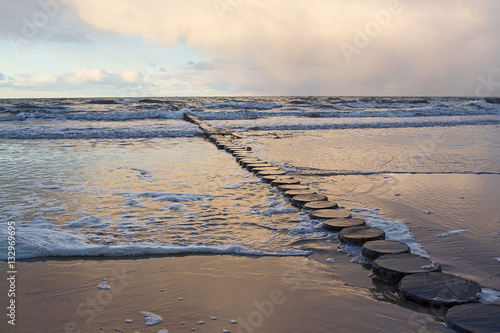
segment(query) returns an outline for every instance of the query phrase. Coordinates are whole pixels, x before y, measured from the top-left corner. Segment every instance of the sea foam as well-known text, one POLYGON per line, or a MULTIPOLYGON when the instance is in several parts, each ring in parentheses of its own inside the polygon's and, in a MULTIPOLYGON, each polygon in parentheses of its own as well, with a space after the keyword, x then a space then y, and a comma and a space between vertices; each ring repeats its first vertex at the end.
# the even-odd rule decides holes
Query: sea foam
MULTIPOLYGON (((308 256, 311 251, 306 251, 290 249, 272 251, 258 250, 251 250, 243 246, 230 244, 214 246, 190 245, 174 245, 165 243, 141 242, 122 242, 112 245, 104 245, 91 243, 90 239, 92 236, 82 233, 76 229, 63 226, 56 226, 47 222, 39 223, 25 224, 18 226, 18 234, 17 259, 24 259, 48 257, 112 257, 158 255, 197 254, 231 254, 255 256, 308 256)), ((7 239, 7 228, 0 228, 0 235, 3 239, 7 239)), ((1 252, 0 260, 7 260, 7 252, 1 252)))

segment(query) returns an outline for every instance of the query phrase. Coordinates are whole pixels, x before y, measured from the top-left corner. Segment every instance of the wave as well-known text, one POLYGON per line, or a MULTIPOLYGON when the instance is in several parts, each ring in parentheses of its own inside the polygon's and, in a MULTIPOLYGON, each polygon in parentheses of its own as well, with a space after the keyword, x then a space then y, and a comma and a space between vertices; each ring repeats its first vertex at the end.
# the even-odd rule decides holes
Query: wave
MULTIPOLYGON (((176 118, 150 120, 146 119, 136 119, 131 123, 129 115, 125 115, 120 119, 109 119, 105 123, 100 116, 93 115, 89 120, 68 121, 43 120, 38 119, 16 123, 0 122, 0 139, 115 139, 192 137, 203 134, 201 130, 196 126, 176 118)), ((425 117, 403 118, 319 118, 283 117, 279 119, 271 118, 224 120, 211 121, 214 128, 223 128, 232 132, 241 131, 287 131, 360 129, 369 128, 408 128, 431 127, 445 127, 469 125, 500 125, 500 116, 457 116, 453 117, 425 117)))
POLYGON ((291 117, 314 118, 404 118, 425 117, 448 116, 471 116, 494 115, 498 113, 493 113, 488 110, 467 110, 467 111, 451 109, 431 109, 379 111, 375 110, 352 110, 348 111, 342 110, 322 110, 287 109, 283 110, 266 112, 245 110, 229 111, 192 111, 191 113, 195 115, 202 120, 247 120, 263 118, 291 117))
POLYGON ((170 103, 166 100, 150 98, 134 99, 135 98, 130 99, 124 98, 126 99, 94 99, 83 102, 87 104, 105 105, 128 104, 140 103, 149 104, 156 104, 169 105, 170 103))
POLYGON ((92 100, 85 102, 88 104, 100 104, 104 105, 115 104, 119 104, 119 102, 117 100, 113 99, 94 99, 96 100, 92 100))
MULTIPOLYGON (((163 243, 141 242, 124 242, 113 245, 104 245, 94 244, 89 241, 89 236, 78 231, 59 226, 45 223, 41 224, 23 224, 18 226, 17 241, 17 259, 26 259, 56 257, 130 257, 154 255, 204 254, 221 254, 255 256, 308 256, 312 251, 294 250, 296 249, 280 250, 276 252, 259 250, 251 250, 239 245, 203 246, 198 245, 184 246, 163 243)), ((1 228, 0 233, 3 240, 7 241, 7 228, 1 228)), ((0 260, 7 261, 7 252, 1 252, 0 260)))
POLYGON ((46 109, 36 111, 14 110, 4 111, 2 115, 0 115, 0 121, 23 121, 37 119, 71 120, 82 121, 123 121, 134 120, 157 119, 182 119, 184 114, 190 110, 186 109, 176 110, 159 109, 124 111, 110 111, 106 112, 98 111, 81 111, 77 112, 69 110, 65 108, 44 108, 46 109))
POLYGON ((500 115, 499 99, 491 98, 481 99, 461 98, 375 98, 319 97, 280 97, 258 98, 245 97, 247 98, 186 98, 170 99, 162 98, 148 99, 66 99, 44 100, 0 100, 0 121, 23 121, 33 119, 52 119, 110 121, 120 121, 146 119, 182 119, 183 113, 190 112, 203 120, 246 120, 263 118, 292 117, 315 118, 373 118, 377 117, 400 118, 447 116, 467 116, 500 115))
POLYGON ((485 98, 484 100, 488 103, 493 104, 500 104, 500 98, 485 98))
POLYGON ((236 101, 228 101, 220 102, 212 101, 214 102, 209 102, 201 103, 205 106, 211 108, 233 109, 240 110, 242 109, 247 110, 251 109, 260 110, 268 110, 275 109, 283 107, 283 104, 272 102, 236 101))
POLYGON ((470 125, 496 125, 500 124, 500 116, 496 115, 483 115, 481 116, 417 117, 408 117, 350 118, 317 118, 283 117, 278 120, 274 118, 258 118, 250 120, 241 120, 229 121, 223 120, 214 122, 215 127, 223 127, 231 131, 246 131, 250 130, 257 131, 290 130, 319 130, 342 129, 386 128, 435 127, 442 127, 470 125))
POLYGON ((136 128, 132 129, 128 128, 112 128, 108 127, 102 128, 90 128, 86 127, 78 128, 45 128, 41 127, 38 128, 1 129, 0 133, 0 139, 19 139, 23 140, 50 139, 129 139, 152 138, 166 138, 189 137, 193 137, 202 133, 198 128, 187 128, 183 127, 178 129, 172 128, 136 128))

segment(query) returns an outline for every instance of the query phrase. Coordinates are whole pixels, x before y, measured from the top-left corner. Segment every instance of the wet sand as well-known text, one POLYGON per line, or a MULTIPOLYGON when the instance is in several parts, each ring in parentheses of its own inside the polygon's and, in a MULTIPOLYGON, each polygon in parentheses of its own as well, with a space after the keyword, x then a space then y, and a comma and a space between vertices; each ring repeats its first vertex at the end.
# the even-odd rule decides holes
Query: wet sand
POLYGON ((388 220, 400 221, 406 224, 414 235, 415 239, 432 258, 440 263, 446 272, 474 280, 485 287, 500 290, 500 212, 496 202, 500 195, 500 177, 496 175, 435 175, 411 174, 399 175, 395 174, 387 175, 382 174, 366 176, 343 176, 314 178, 308 177, 295 177, 304 182, 311 182, 310 185, 323 188, 328 196, 347 208, 379 209, 380 216, 388 220), (467 232, 456 234, 448 234, 452 231, 459 231, 463 230, 467 232))
POLYGON ((387 302, 384 288, 376 288, 364 267, 349 262, 349 258, 328 247, 332 244, 322 243, 314 246, 324 247, 308 258, 300 257, 287 258, 265 257, 257 258, 233 256, 198 256, 105 260, 52 260, 18 263, 17 325, 14 330, 2 321, 2 332, 127 332, 157 332, 163 329, 173 332, 221 332, 225 329, 237 332, 446 332, 443 326, 436 322, 432 316, 387 302), (148 326, 140 311, 147 311, 161 316, 164 320, 153 326, 148 326), (104 277, 111 289, 103 290, 97 288, 104 277), (335 257, 335 263, 325 262, 326 257, 335 257))

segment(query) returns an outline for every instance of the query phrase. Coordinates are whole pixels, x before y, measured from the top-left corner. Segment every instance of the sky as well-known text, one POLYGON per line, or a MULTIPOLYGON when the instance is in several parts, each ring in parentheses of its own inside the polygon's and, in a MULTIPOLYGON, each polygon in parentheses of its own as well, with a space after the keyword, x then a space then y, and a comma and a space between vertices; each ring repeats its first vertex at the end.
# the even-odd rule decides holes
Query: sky
POLYGON ((375 96, 500 96, 500 1, 496 0, 158 0, 0 0, 0 98, 51 97, 113 97, 186 96, 268 96, 272 95, 375 96))

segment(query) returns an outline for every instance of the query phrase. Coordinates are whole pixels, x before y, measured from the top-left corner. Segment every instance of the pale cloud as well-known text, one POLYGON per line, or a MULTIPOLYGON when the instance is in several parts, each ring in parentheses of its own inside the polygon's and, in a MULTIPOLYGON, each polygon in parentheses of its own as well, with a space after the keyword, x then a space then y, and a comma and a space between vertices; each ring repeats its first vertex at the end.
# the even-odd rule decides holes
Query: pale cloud
MULTIPOLYGON (((83 68, 67 73, 55 75, 46 75, 36 76, 28 73, 20 74, 16 74, 9 80, 7 85, 4 84, 3 87, 10 87, 20 89, 27 89, 32 90, 36 88, 44 90, 66 91, 86 89, 90 86, 102 86, 111 89, 138 89, 143 82, 142 76, 136 70, 116 71, 105 71, 101 69, 91 68, 83 68)), ((3 76, 0 76, 1 81, 3 76)))
POLYGON ((140 82, 141 78, 141 77, 138 71, 134 70, 128 70, 121 73, 120 74, 121 77, 124 82, 132 83, 136 83, 140 82))
POLYGON ((94 28, 124 35, 139 35, 148 41, 173 48, 181 39, 189 47, 198 48, 209 58, 222 56, 234 63, 230 71, 207 61, 197 62, 194 69, 203 70, 210 69, 210 78, 215 81, 226 81, 232 89, 257 93, 292 94, 463 94, 472 93, 478 76, 498 66, 500 47, 498 40, 499 26, 494 13, 500 12, 500 2, 491 0, 478 1, 384 0, 320 0, 226 1, 224 6, 216 6, 217 1, 204 1, 150 0, 146 2, 131 0, 78 0, 73 3, 83 19, 94 28), (344 43, 356 48, 355 52, 347 54, 341 47, 344 43))
POLYGON ((28 75, 20 75, 14 80, 15 81, 11 84, 16 87, 30 88, 37 87, 42 87, 56 83, 58 80, 57 76, 51 75, 36 76, 28 75))
POLYGON ((67 76, 66 81, 71 84, 79 84, 89 82, 98 82, 103 80, 105 75, 103 71, 99 69, 77 69, 72 73, 65 75, 67 76))
POLYGON ((107 71, 95 68, 85 68, 83 69, 78 69, 70 73, 63 74, 63 78, 67 83, 76 85, 88 83, 92 84, 99 83, 106 85, 119 86, 128 86, 137 84, 141 82, 142 78, 139 72, 135 70, 115 71, 107 71))

